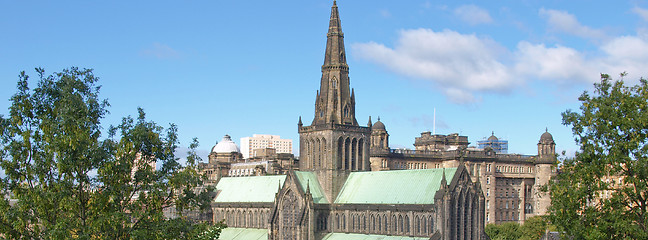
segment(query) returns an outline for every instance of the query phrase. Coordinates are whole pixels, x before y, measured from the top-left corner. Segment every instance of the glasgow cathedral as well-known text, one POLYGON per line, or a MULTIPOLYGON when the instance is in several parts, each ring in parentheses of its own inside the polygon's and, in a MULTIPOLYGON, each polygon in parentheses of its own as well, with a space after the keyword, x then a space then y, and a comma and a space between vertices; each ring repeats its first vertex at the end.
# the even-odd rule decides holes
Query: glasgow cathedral
POLYGON ((469 147, 467 137, 456 134, 440 135, 424 132, 415 139, 414 150, 390 149, 388 143, 389 136, 386 126, 379 120, 373 124, 370 118, 366 126, 359 125, 355 115, 356 101, 354 91, 350 86, 344 39, 337 5, 334 0, 331 12, 319 91, 316 95, 313 121, 308 125, 303 124, 300 116, 298 124, 300 159, 283 158, 267 166, 271 171, 259 170, 259 164, 236 165, 241 159, 236 147, 222 152, 213 152, 208 163, 203 167, 216 191, 208 218, 216 222, 224 220, 228 227, 222 233, 220 239, 324 240, 351 239, 381 240, 400 239, 424 240, 489 239, 484 232, 485 223, 521 222, 529 217, 544 214, 550 202, 548 196, 539 189, 555 174, 555 144, 549 132, 543 133, 538 144, 538 155, 533 156, 503 153, 491 147, 479 148, 469 147), (246 176, 232 175, 232 167, 236 166, 250 166, 250 171, 242 169, 236 171, 255 173, 246 176))

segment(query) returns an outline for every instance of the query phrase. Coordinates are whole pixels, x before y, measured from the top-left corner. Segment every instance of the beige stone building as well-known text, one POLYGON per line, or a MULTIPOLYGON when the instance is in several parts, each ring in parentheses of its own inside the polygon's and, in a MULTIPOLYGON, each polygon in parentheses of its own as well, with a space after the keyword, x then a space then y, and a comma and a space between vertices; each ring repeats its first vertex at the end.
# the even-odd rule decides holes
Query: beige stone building
POLYGON ((545 214, 550 203, 549 195, 541 191, 541 187, 549 182, 550 178, 556 174, 555 166, 556 162, 555 143, 551 134, 546 132, 541 135, 538 144, 538 155, 526 155, 498 153, 490 148, 480 149, 469 147, 468 137, 455 134, 444 135, 438 134, 434 135, 429 132, 423 132, 420 137, 415 138, 413 150, 405 149, 392 149, 388 147, 389 135, 384 124, 379 119, 372 127, 370 162, 372 171, 380 171, 400 169, 423 169, 456 167, 463 161, 474 181, 479 182, 484 193, 486 202, 485 220, 489 223, 499 223, 511 221, 523 223, 526 218, 545 214))
POLYGON ((257 134, 253 134, 253 137, 244 137, 240 139, 241 148, 243 157, 246 158, 256 157, 255 152, 256 149, 262 149, 271 148, 276 150, 276 153, 285 153, 292 154, 293 150, 292 139, 281 139, 279 135, 257 134))
POLYGON ((257 176, 272 174, 284 174, 289 170, 297 167, 297 160, 292 153, 277 153, 276 149, 272 148, 255 149, 255 157, 249 158, 244 158, 239 148, 229 135, 225 135, 212 149, 208 157, 209 162, 200 164, 201 169, 208 177, 208 184, 212 184, 218 181, 220 177, 228 177, 257 176))

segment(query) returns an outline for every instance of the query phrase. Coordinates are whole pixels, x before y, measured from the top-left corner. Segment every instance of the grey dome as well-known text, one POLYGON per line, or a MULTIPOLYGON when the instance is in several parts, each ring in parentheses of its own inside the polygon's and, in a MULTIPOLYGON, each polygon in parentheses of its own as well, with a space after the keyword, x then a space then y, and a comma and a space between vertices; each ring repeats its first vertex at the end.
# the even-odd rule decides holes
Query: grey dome
POLYGON ((540 142, 554 142, 553 137, 553 136, 547 131, 541 135, 540 142))
POLYGON ((378 121, 372 126, 372 130, 384 130, 386 131, 385 125, 381 122, 379 118, 378 117, 378 121))
POLYGON ((494 131, 491 136, 486 140, 491 141, 496 141, 500 140, 494 135, 494 131))

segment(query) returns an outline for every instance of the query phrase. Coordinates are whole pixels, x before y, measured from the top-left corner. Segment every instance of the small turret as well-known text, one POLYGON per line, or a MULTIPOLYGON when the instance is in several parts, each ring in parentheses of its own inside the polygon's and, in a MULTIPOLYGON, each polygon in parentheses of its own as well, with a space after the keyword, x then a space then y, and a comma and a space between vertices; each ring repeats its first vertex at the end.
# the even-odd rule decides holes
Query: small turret
POLYGON ((556 159, 555 143, 553 137, 548 131, 548 129, 546 129, 546 131, 542 134, 538 143, 538 157, 537 162, 553 163, 556 159))
POLYGON ((378 121, 374 124, 371 127, 372 131, 371 136, 371 149, 380 150, 385 150, 389 149, 389 134, 387 133, 385 125, 380 121, 380 117, 378 117, 378 121))

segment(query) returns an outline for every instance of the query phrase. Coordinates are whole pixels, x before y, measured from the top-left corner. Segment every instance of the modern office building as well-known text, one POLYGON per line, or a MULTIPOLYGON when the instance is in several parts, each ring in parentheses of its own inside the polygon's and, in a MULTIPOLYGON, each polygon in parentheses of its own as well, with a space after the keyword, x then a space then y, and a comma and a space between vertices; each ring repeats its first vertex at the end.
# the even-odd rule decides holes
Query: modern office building
POLYGON ((272 148, 276 150, 276 153, 287 153, 292 154, 293 152, 292 139, 281 139, 279 135, 253 134, 253 137, 244 137, 240 139, 241 152, 244 158, 250 158, 255 157, 254 150, 261 149, 272 148))

